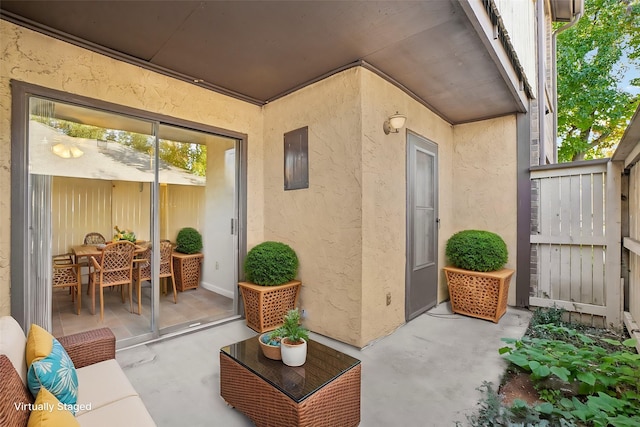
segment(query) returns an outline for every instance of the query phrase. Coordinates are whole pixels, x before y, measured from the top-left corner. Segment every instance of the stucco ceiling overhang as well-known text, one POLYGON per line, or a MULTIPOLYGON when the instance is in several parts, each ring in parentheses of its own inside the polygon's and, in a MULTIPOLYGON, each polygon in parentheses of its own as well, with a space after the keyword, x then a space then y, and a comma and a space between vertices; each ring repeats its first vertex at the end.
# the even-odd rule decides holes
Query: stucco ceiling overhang
POLYGON ((265 104, 319 79, 351 66, 365 66, 390 80, 452 124, 467 122, 526 111, 526 95, 505 50, 492 35, 494 28, 481 0, 375 1, 60 1, 21 1, 3 0, 0 4, 2 18, 15 23, 132 63, 138 64, 256 104, 265 104))

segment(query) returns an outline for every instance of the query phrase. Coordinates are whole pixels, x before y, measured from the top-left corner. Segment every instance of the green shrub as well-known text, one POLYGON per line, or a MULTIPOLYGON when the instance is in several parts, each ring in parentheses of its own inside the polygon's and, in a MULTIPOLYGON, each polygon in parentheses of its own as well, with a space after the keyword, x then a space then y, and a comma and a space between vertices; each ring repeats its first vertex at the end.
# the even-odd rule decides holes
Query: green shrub
POLYGON ((291 247, 281 242, 268 241, 260 244, 251 249, 248 253, 244 263, 244 267, 245 277, 247 281, 260 285, 271 286, 279 285, 295 279, 297 273, 299 262, 295 252, 291 247))
POLYGON ((178 234, 176 240, 177 245, 176 247, 176 251, 182 253, 189 254, 193 254, 201 251, 203 246, 201 234, 195 229, 190 227, 186 227, 181 229, 178 234))
POLYGON ((453 235, 448 241, 446 247, 446 256, 453 265, 459 268, 475 271, 485 272, 499 270, 506 264, 508 257, 508 253, 506 245, 503 239, 498 235, 492 232, 477 230, 464 230, 453 235))

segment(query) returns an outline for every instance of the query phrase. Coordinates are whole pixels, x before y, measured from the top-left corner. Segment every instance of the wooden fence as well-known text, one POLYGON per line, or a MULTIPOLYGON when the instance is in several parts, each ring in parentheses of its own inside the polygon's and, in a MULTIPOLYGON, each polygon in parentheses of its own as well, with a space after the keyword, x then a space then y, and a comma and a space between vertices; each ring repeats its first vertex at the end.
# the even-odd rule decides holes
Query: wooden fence
POLYGON ((607 160, 602 160, 531 168, 532 194, 532 226, 530 239, 532 256, 530 306, 563 308, 571 313, 571 319, 599 326, 621 327, 623 294, 620 273, 621 230, 620 225, 620 167, 607 160))
MULTIPOLYGON (((625 312, 625 324, 633 337, 638 338, 637 348, 640 353, 640 328, 637 323, 640 322, 640 168, 637 164, 630 164, 625 160, 625 167, 628 167, 628 185, 627 196, 629 216, 628 223, 628 236, 624 237, 623 243, 628 253, 628 297, 627 304, 628 312, 625 312)), ((635 159, 632 155, 630 158, 635 159)))

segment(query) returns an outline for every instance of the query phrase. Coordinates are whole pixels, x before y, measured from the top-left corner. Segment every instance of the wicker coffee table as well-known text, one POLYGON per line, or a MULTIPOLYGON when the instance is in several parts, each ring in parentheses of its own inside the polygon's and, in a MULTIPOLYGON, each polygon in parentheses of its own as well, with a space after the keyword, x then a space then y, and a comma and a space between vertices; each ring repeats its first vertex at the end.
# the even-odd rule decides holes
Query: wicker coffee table
POLYGON ((227 403, 246 415, 258 426, 268 426, 281 427, 289 426, 338 427, 357 426, 360 421, 360 408, 361 368, 360 361, 348 355, 314 341, 309 341, 306 363, 299 367, 288 367, 281 362, 265 358, 259 347, 258 337, 254 337, 222 348, 220 352, 220 385, 221 395, 227 403))

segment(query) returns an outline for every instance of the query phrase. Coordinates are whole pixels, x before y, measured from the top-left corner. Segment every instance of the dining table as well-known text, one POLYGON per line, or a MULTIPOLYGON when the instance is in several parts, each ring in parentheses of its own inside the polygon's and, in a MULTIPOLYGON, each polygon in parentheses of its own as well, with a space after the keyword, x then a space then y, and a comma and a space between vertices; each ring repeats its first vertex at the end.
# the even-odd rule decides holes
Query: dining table
MULTIPOLYGON (((79 245, 71 246, 71 251, 75 258, 75 262, 78 263, 80 258, 87 258, 88 262, 92 256, 99 256, 101 255, 105 245, 83 244, 79 245)), ((134 254, 140 254, 146 250, 146 245, 148 242, 139 241, 135 243, 135 247, 134 254)))
MULTIPOLYGON (((71 246, 71 252, 74 258, 74 263, 80 264, 80 259, 85 258, 87 263, 86 265, 90 270, 91 264, 91 257, 99 257, 102 253, 103 250, 106 245, 84 244, 71 246)), ((135 243, 134 256, 138 255, 142 253, 146 250, 148 242, 142 241, 138 241, 135 243)))

